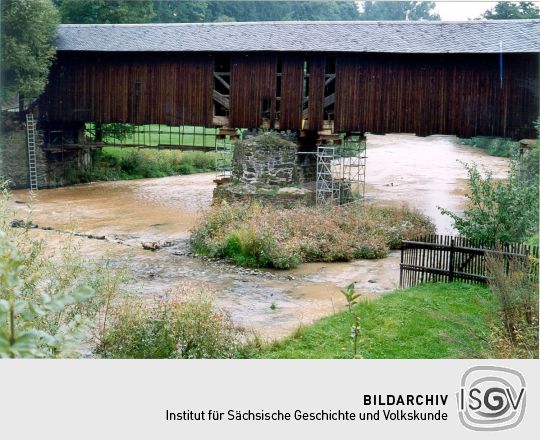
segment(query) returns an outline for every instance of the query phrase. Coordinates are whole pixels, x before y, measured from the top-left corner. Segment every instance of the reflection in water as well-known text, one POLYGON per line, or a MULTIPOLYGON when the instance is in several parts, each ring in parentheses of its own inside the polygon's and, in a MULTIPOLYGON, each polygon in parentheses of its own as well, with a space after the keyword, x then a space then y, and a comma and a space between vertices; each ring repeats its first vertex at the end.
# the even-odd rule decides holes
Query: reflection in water
MULTIPOLYGON (((109 237, 108 241, 79 239, 82 251, 89 256, 110 258, 115 265, 129 265, 134 275, 133 288, 151 297, 188 281, 205 285, 216 291, 218 303, 229 312, 237 323, 269 337, 281 337, 291 333, 299 324, 306 324, 342 308, 345 304, 339 289, 355 280, 360 291, 371 297, 396 288, 399 276, 399 252, 393 252, 387 259, 375 261, 361 260, 348 263, 311 263, 289 271, 262 271, 240 270, 228 265, 185 256, 189 231, 211 202, 214 175, 206 174, 128 181, 96 183, 39 191, 34 209, 33 222, 61 230, 75 230, 109 237), (174 245, 156 252, 143 250, 140 242, 174 240, 174 245)), ((366 174, 366 196, 376 203, 399 204, 405 202, 423 211, 434 220, 440 233, 452 233, 449 219, 439 214, 437 205, 458 211, 463 208, 467 174, 459 161, 478 164, 493 171, 495 177, 504 177, 508 165, 507 160, 488 156, 470 147, 458 145, 453 137, 439 136, 420 138, 410 135, 370 136, 368 140, 368 156, 366 174)), ((32 231, 45 236, 51 247, 58 246, 63 236, 55 231, 32 231)), ((14 191, 14 201, 25 201, 29 195, 25 190, 14 191)))

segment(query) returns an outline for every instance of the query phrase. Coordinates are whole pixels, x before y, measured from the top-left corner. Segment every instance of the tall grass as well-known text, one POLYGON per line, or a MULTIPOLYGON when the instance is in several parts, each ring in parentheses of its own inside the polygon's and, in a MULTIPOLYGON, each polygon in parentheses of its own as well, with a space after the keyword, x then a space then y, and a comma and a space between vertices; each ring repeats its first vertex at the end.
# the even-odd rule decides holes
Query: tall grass
POLYGON ((112 312, 110 323, 105 329, 97 349, 99 355, 106 358, 133 358, 144 359, 167 358, 229 358, 238 356, 242 347, 244 339, 242 330, 233 324, 228 315, 215 307, 211 293, 201 292, 191 287, 185 286, 178 291, 172 292, 157 300, 154 305, 148 305, 140 298, 130 298, 112 312))
POLYGON ((86 170, 78 171, 73 170, 68 180, 73 183, 106 180, 120 180, 162 177, 174 175, 191 174, 201 172, 215 171, 216 154, 212 152, 165 150, 109 147, 97 151, 91 168, 86 170))
POLYGON ((492 335, 492 344, 494 353, 497 357, 512 358, 538 358, 539 350, 539 310, 538 283, 532 273, 538 271, 538 262, 534 257, 522 258, 517 257, 511 258, 505 258, 496 253, 486 253, 486 265, 489 277, 489 286, 497 301, 500 318, 500 324, 495 326, 492 335))
POLYGON ((398 208, 350 205, 332 210, 317 208, 298 208, 285 210, 270 206, 248 205, 223 203, 206 213, 197 227, 192 231, 191 244, 196 253, 214 257, 227 258, 239 265, 273 267, 283 269, 294 267, 303 262, 329 261, 346 261, 362 258, 384 258, 391 249, 398 249, 402 239, 410 239, 423 235, 435 233, 435 227, 429 219, 419 212, 406 207, 398 208))

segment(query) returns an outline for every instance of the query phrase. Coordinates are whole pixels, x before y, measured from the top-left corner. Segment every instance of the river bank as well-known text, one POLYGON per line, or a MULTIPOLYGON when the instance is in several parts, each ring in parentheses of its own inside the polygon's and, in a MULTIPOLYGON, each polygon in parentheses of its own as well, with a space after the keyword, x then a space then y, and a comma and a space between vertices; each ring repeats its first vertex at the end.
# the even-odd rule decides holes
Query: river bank
MULTIPOLYGON (((130 288, 150 298, 184 283, 195 283, 215 291, 217 304, 229 312, 234 322, 267 338, 281 338, 292 333, 299 325, 305 325, 341 309, 345 304, 339 289, 353 281, 357 282, 357 288, 367 296, 378 296, 397 287, 399 276, 399 252, 393 252, 383 260, 360 260, 347 263, 308 263, 291 270, 283 271, 239 268, 220 261, 196 258, 191 255, 187 242, 190 231, 211 202, 214 173, 199 174, 151 179, 92 183, 39 191, 33 204, 32 221, 42 227, 106 238, 99 240, 75 236, 80 251, 91 258, 107 258, 114 267, 128 267, 133 275, 130 288), (168 242, 173 244, 156 251, 144 250, 143 242, 168 242)), ((462 210, 466 188, 466 172, 458 161, 475 162, 493 171, 495 176, 503 177, 507 168, 507 160, 490 156, 476 149, 458 144, 456 138, 444 136, 421 138, 410 135, 368 136, 368 159, 366 173, 366 196, 369 201, 384 205, 399 205, 404 202, 419 209, 432 218, 441 234, 452 233, 449 219, 439 214, 437 205, 456 210, 462 210)), ((32 230, 31 233, 42 236, 52 250, 61 244, 65 235, 54 230, 32 230)), ((13 191, 14 207, 27 212, 25 203, 29 200, 27 191, 13 191)))

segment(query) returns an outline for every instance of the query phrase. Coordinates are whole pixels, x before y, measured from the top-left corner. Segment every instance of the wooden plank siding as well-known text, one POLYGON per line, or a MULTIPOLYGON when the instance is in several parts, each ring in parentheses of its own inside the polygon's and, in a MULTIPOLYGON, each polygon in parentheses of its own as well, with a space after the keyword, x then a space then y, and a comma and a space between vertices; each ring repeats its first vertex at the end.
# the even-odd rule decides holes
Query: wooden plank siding
POLYGON ((309 93, 308 116, 307 127, 310 130, 321 130, 323 125, 324 111, 324 90, 326 59, 324 55, 311 55, 309 58, 309 93))
POLYGON ((128 122, 136 124, 159 123, 171 125, 197 125, 210 126, 212 121, 213 58, 208 55, 196 55, 174 54, 170 55, 152 54, 115 55, 91 54, 82 55, 74 54, 61 54, 52 69, 49 83, 41 100, 41 107, 49 121, 73 122, 77 121, 114 122, 128 122))
POLYGON ((280 130, 297 129, 301 127, 302 113, 303 88, 304 72, 304 56, 299 54, 287 54, 282 57, 281 97, 280 110, 280 130))
MULTIPOLYGON (((356 131, 382 134, 392 132, 415 133, 422 136, 433 134, 450 134, 466 137, 478 135, 530 138, 537 137, 532 122, 539 114, 539 54, 503 54, 503 88, 499 87, 499 54, 327 54, 336 58, 336 80, 334 132, 356 131)), ((40 99, 40 110, 45 120, 52 122, 128 122, 137 124, 158 123, 173 125, 188 125, 213 126, 213 83, 214 55, 210 53, 97 53, 60 52, 51 72, 46 92, 40 99)), ((267 103, 271 127, 276 117, 276 97, 277 59, 281 57, 280 129, 300 130, 302 126, 302 104, 304 89, 304 61, 309 61, 309 90, 308 119, 304 128, 311 130, 322 130, 326 55, 298 53, 230 53, 231 69, 229 126, 240 128, 259 128, 263 122, 263 102, 267 103)))
POLYGON ((260 128, 263 117, 263 104, 266 99, 269 104, 269 118, 272 126, 275 117, 276 76, 277 72, 277 56, 273 54, 236 54, 231 56, 230 113, 230 126, 241 128, 260 128))
POLYGON ((538 55, 509 54, 503 56, 503 87, 500 86, 499 54, 469 55, 399 55, 363 54, 337 57, 336 74, 335 131, 365 131, 377 134, 396 132, 408 132, 423 136, 434 134, 454 134, 465 138, 478 135, 518 137, 535 137, 532 121, 538 114, 538 55))

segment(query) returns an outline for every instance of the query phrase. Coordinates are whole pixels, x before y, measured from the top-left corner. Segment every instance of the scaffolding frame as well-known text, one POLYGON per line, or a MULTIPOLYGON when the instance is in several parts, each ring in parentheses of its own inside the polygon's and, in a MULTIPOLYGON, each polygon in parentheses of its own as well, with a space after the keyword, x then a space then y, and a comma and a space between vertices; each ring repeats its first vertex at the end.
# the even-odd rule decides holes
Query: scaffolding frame
POLYGON ((316 205, 331 205, 338 204, 340 193, 338 183, 333 176, 333 164, 336 154, 336 147, 333 145, 323 145, 317 145, 317 158, 316 189, 316 205))
POLYGON ((221 129, 216 136, 215 154, 216 152, 216 180, 231 179, 232 169, 232 161, 234 150, 234 142, 241 138, 241 133, 239 134, 237 130, 227 129, 221 129))
POLYGON ((367 155, 366 154, 366 141, 364 136, 360 134, 342 134, 335 138, 322 140, 317 146, 316 206, 333 206, 346 204, 354 202, 363 202, 365 195, 365 172, 367 155))

